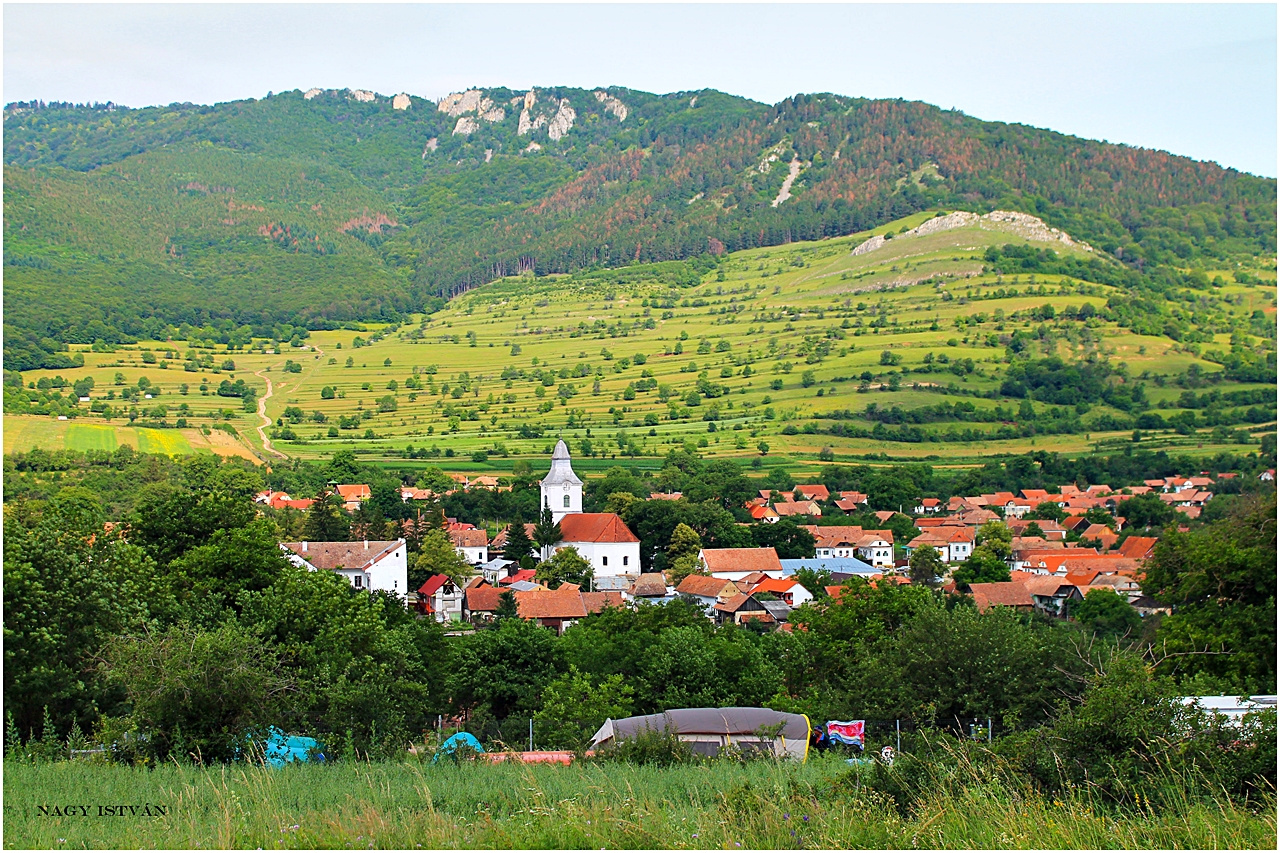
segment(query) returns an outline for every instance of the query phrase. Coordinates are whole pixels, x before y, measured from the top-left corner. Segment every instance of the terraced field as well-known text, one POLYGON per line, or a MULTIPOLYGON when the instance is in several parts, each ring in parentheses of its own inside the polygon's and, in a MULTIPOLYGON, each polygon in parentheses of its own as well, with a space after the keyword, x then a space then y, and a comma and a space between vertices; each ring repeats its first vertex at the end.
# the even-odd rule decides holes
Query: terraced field
MULTIPOLYGON (((585 470, 616 464, 615 457, 653 465, 674 446, 692 446, 704 454, 804 467, 876 454, 964 463, 994 453, 1039 449, 1076 452, 1133 442, 1134 415, 1106 403, 1057 408, 1077 429, 1053 429, 1054 406, 996 395, 1006 377, 1008 348, 1020 345, 1031 357, 1110 363, 1112 384, 1142 390, 1162 422, 1181 413, 1188 368, 1209 376, 1223 369, 1200 355, 1238 345, 1275 350, 1273 319, 1275 283, 1238 284, 1231 271, 1215 271, 1219 286, 1186 294, 1185 309, 1199 325, 1222 330, 1192 346, 1159 334, 1138 334, 1103 317, 1124 291, 1077 275, 1001 273, 987 249, 1012 244, 1091 262, 1096 252, 1024 223, 985 219, 930 233, 942 214, 920 214, 851 237, 739 252, 703 265, 665 263, 552 277, 505 279, 461 295, 440 311, 393 328, 314 332, 302 347, 214 353, 234 359, 236 371, 182 371, 183 343, 147 344, 110 354, 86 352, 86 373, 95 376, 94 396, 146 376, 173 417, 184 402, 190 427, 230 422, 245 440, 256 441, 256 417, 215 392, 221 379, 241 380, 265 394, 264 375, 274 380, 266 411, 276 425, 275 447, 290 455, 314 458, 348 446, 375 459, 401 459, 409 448, 422 463, 475 472, 508 470, 518 458, 544 456, 557 435, 570 441, 585 470), (870 404, 879 412, 951 406, 920 424, 913 438, 899 415, 866 414, 870 404), (853 251, 873 236, 888 237, 878 249, 853 251), (141 362, 143 347, 158 351, 160 365, 141 362), (1036 435, 1020 428, 1036 418, 1036 435)), ((1245 407, 1227 407, 1213 427, 1143 429, 1141 445, 1207 453, 1242 447, 1274 429, 1274 399, 1264 419, 1245 422, 1245 407)), ((137 441, 168 452, 186 452, 174 430, 145 430, 137 441)), ((1274 385, 1235 382, 1199 385, 1197 390, 1274 392, 1274 385)), ((51 372, 24 373, 28 382, 51 372)))

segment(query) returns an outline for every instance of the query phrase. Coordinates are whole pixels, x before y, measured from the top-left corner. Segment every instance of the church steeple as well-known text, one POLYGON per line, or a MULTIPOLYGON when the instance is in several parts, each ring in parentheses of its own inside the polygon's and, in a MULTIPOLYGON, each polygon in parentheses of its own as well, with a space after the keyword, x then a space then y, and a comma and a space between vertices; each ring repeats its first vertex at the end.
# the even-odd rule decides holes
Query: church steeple
POLYGON ((562 440, 558 440, 553 453, 550 469, 547 475, 541 482, 541 498, 543 506, 550 507, 554 521, 558 523, 567 514, 582 513, 582 494, 583 482, 572 470, 568 445, 562 440))

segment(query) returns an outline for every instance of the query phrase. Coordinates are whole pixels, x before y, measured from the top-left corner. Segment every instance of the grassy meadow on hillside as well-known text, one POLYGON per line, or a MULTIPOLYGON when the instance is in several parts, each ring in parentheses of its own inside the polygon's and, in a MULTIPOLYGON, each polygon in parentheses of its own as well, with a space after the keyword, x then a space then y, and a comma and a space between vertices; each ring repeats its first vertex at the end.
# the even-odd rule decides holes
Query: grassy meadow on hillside
POLYGON ((1196 342, 1180 342, 1121 315, 1127 292, 1077 275, 999 271, 1015 265, 987 254, 1008 244, 1036 251, 1050 248, 1089 277, 1104 280, 1115 266, 1078 244, 1029 239, 1016 224, 986 221, 927 234, 903 233, 936 217, 924 212, 874 230, 892 238, 874 252, 851 253, 872 234, 737 252, 721 258, 586 271, 569 276, 507 278, 464 293, 439 311, 398 325, 311 332, 310 337, 229 347, 210 340, 138 344, 100 353, 82 347, 86 367, 22 373, 24 382, 93 376, 92 406, 115 405, 114 431, 82 402, 73 424, 5 411, 6 452, 36 447, 111 448, 114 442, 181 453, 194 448, 266 456, 258 432, 259 419, 238 397, 217 395, 222 381, 243 382, 266 400, 275 450, 311 459, 351 446, 372 460, 420 458, 453 470, 505 472, 516 459, 544 456, 557 435, 570 441, 576 461, 588 473, 620 457, 656 463, 674 446, 692 446, 705 455, 812 468, 825 461, 888 457, 968 462, 989 454, 1037 449, 1074 453, 1131 445, 1137 424, 1143 448, 1207 454, 1255 443, 1275 426, 1274 384, 1221 380, 1213 351, 1274 349, 1275 289, 1271 281, 1219 270, 1214 287, 1181 291, 1163 319, 1196 342), (1073 408, 1000 395, 1011 346, 1034 359, 1109 363, 1111 388, 1141 388, 1158 421, 1144 421, 1103 399, 1073 408), (116 395, 144 379, 152 400, 136 400, 133 427, 116 395), (1224 399, 1197 402, 1212 390, 1224 399), (146 429, 177 422, 181 430, 146 429))
POLYGON ((1091 801, 1083 791, 1056 800, 994 780, 972 780, 959 796, 939 792, 903 813, 881 793, 859 787, 841 758, 827 755, 801 765, 769 762, 666 768, 612 764, 580 764, 568 767, 507 764, 354 763, 331 766, 295 766, 274 770, 240 765, 205 768, 171 765, 150 769, 73 762, 5 767, 5 846, 10 849, 145 848, 656 849, 881 849, 889 848, 1092 849, 1273 848, 1277 826, 1272 803, 1250 808, 1230 802, 1186 802, 1181 809, 1116 810, 1091 801), (163 805, 166 816, 96 818, 97 804, 163 805), (38 815, 41 804, 87 804, 93 817, 60 818, 38 815))

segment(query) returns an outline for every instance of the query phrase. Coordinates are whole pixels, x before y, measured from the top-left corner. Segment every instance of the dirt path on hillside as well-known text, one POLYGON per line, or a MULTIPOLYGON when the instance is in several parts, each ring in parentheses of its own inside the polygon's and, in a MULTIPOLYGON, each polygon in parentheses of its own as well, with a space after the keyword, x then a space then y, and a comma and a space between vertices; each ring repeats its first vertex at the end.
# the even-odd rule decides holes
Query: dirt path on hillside
POLYGON ((265 428, 271 425, 271 419, 265 414, 266 402, 273 394, 273 384, 270 378, 264 375, 264 371, 258 371, 254 373, 266 382, 267 389, 266 394, 257 400, 257 412, 263 422, 256 427, 263 445, 264 451, 283 459, 288 457, 274 448, 266 433, 265 428))
POLYGON ((802 166, 801 162, 797 157, 790 162, 788 176, 785 178, 778 195, 772 203, 772 207, 776 208, 783 202, 791 197, 790 190, 795 180, 799 174, 802 166))
MULTIPOLYGON (((264 451, 282 459, 288 459, 287 455, 275 449, 266 433, 266 428, 270 426, 272 422, 270 418, 266 413, 266 401, 274 394, 274 387, 270 378, 265 375, 265 371, 261 370, 254 373, 266 382, 267 389, 266 394, 257 400, 257 412, 262 421, 256 428, 262 442, 264 451)), ((325 354, 323 350, 313 345, 311 349, 321 357, 325 354)))

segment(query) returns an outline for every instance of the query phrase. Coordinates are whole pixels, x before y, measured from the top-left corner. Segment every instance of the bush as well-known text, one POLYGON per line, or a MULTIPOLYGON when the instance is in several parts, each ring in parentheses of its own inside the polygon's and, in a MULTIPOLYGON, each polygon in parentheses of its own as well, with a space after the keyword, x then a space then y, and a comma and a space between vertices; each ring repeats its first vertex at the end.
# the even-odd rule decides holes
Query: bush
POLYGON ((604 760, 663 767, 695 763, 700 760, 689 744, 679 739, 675 731, 669 727, 660 731, 649 729, 642 730, 633 737, 615 741, 613 745, 597 752, 597 757, 604 760))

